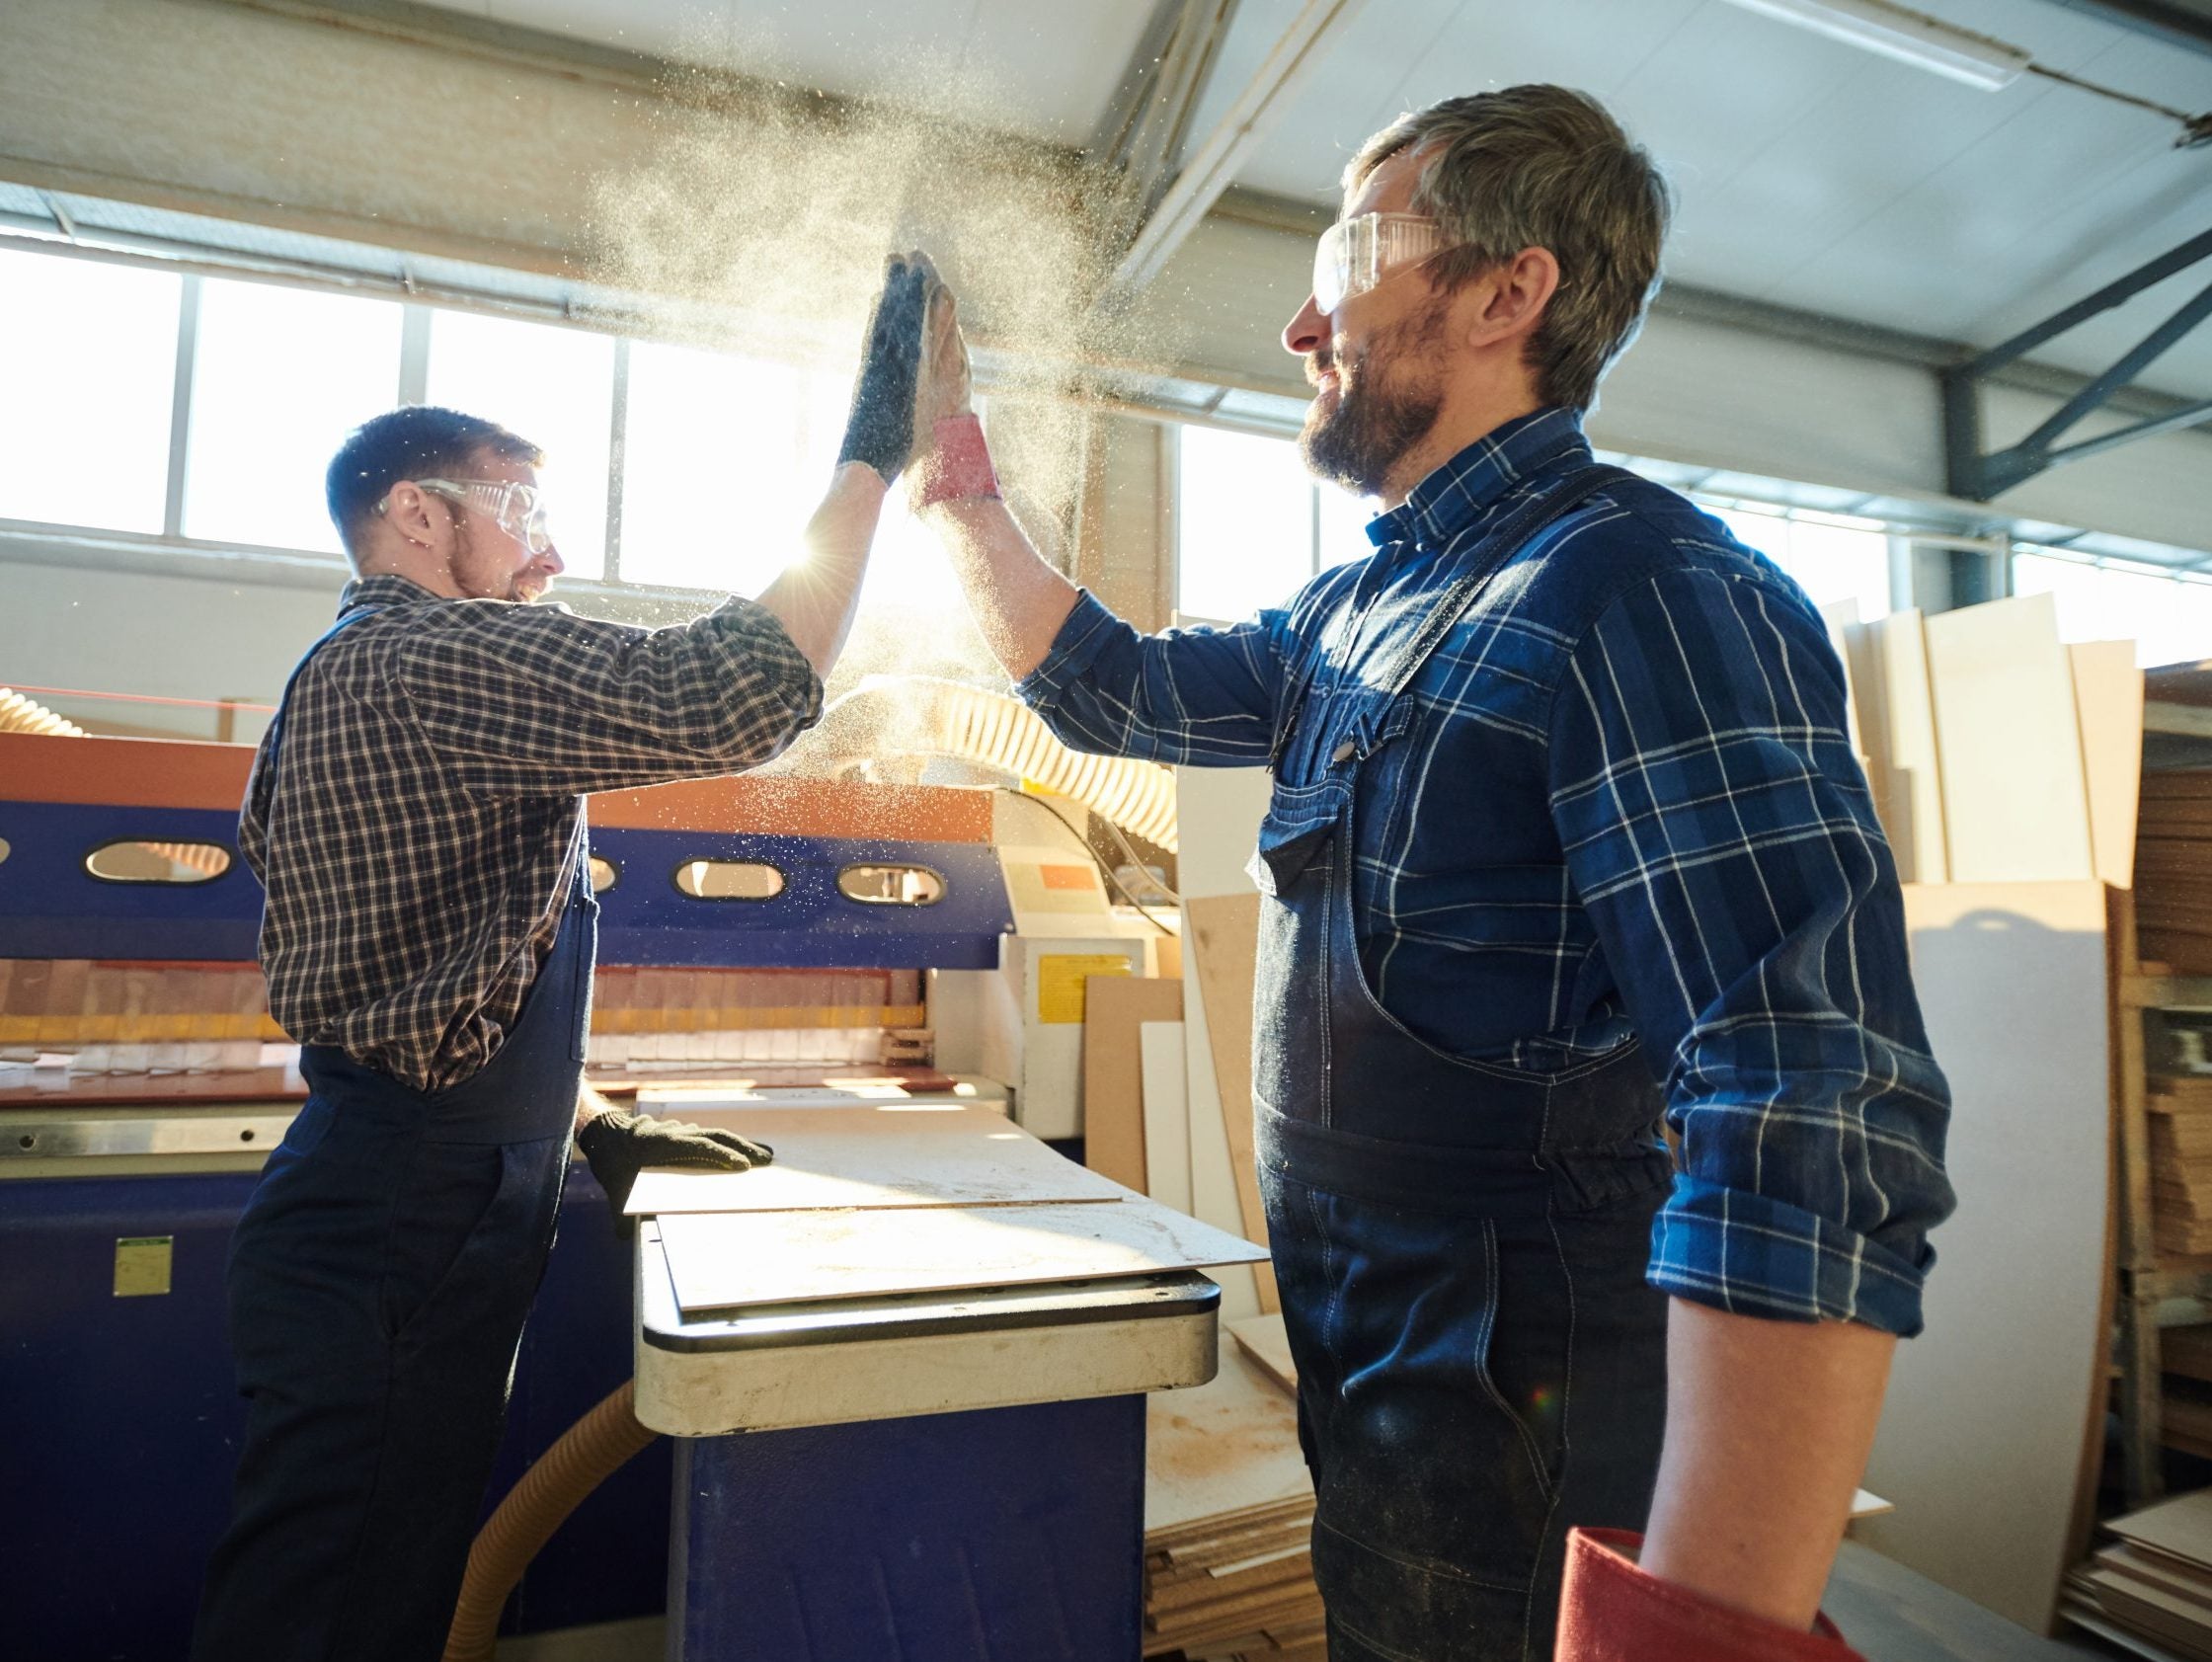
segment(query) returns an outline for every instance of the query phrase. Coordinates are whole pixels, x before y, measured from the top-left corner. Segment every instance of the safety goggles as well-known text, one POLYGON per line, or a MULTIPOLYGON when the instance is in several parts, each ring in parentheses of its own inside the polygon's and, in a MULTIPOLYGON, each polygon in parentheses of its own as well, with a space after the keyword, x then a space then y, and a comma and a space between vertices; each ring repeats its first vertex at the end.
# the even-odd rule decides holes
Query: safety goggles
MULTIPOLYGON (((543 554, 552 547, 546 505, 540 488, 519 482, 475 480, 461 481, 428 478, 412 481, 420 489, 465 507, 475 508, 491 515, 504 531, 525 545, 532 554, 543 554)), ((385 513, 389 497, 377 505, 377 513, 385 513)))
POLYGON ((1425 215, 1375 212, 1336 222, 1320 236, 1315 255, 1312 279, 1313 302, 1322 314, 1332 314, 1345 300, 1369 290, 1409 266, 1426 260, 1450 247, 1437 221, 1425 215))

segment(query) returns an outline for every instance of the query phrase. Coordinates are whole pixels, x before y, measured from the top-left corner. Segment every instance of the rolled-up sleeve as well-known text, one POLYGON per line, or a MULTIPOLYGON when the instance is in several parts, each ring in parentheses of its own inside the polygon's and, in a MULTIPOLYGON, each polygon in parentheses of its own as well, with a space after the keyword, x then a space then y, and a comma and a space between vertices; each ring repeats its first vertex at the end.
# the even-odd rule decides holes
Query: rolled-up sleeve
POLYGON ((1145 636, 1083 592, 1041 665, 1014 688, 1061 742, 1077 751, 1188 765, 1246 766, 1267 762, 1272 749, 1287 626, 1285 614, 1271 611, 1225 629, 1200 628, 1145 636))
POLYGON ((1942 1164, 1948 1086, 1930 1052, 1910 975, 1901 892, 1847 728, 1844 675, 1817 613, 1784 586, 1684 567, 1640 583, 1612 602, 1576 649, 1558 691, 1550 729, 1550 804, 1572 880, 1596 929, 1604 967, 1663 1079, 1669 1121, 1681 1141, 1681 1170, 1655 1229, 1649 1279, 1664 1292, 1731 1311, 1775 1318, 1855 1320, 1908 1337, 1921 1329, 1921 1288, 1934 1256, 1927 1234, 1954 1205, 1942 1164))

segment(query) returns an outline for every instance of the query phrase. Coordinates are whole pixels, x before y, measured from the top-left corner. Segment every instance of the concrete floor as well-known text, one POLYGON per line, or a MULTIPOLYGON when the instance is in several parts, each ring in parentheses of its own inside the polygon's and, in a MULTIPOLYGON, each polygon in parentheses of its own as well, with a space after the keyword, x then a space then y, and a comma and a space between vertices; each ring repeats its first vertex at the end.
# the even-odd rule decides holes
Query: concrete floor
MULTIPOLYGON (((2132 1654, 2075 1629, 2059 1640, 2037 1636, 1863 1545, 1847 1541, 1839 1556, 1824 1608, 1867 1662, 2117 1662, 2132 1654)), ((658 1618, 504 1641, 497 1647, 498 1662, 661 1662, 666 1624, 658 1618)))
POLYGON ((1868 1662, 2109 1662, 2132 1654, 2073 1628, 2058 1640, 2038 1636, 1857 1543, 1844 1543, 1824 1603, 1824 1610, 1868 1662))

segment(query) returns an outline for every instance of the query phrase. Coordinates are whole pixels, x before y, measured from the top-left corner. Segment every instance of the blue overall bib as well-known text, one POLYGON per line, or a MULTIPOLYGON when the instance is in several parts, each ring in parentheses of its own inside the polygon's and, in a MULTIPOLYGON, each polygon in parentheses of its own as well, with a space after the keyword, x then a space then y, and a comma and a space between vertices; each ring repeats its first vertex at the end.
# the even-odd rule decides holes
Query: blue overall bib
MULTIPOLYGON (((331 1046, 301 1048, 309 1099, 267 1165, 233 1235, 227 1285, 239 1386, 250 1402, 230 1524, 211 1559, 192 1654, 200 1662, 434 1662, 441 1653, 499 1442, 518 1340, 552 1244, 577 1107, 595 945, 596 909, 582 864, 557 936, 502 1048, 460 1085, 429 1093, 412 1090, 331 1046)), ((352 612, 310 649, 311 656, 365 612, 352 612)), ((269 757, 278 761, 282 705, 269 757)))
POLYGON ((1260 1181, 1299 1387, 1299 1427, 1318 1498, 1311 1560, 1326 1606, 1331 1662, 1511 1662, 1549 1656, 1567 1528, 1644 1526, 1664 1428, 1665 1298, 1644 1282, 1653 1220, 1671 1182, 1658 1092, 1635 1043, 1564 1071, 1537 1072, 1456 1058, 1417 1038, 1380 1005, 1361 963, 1353 918, 1354 806, 1360 769, 1404 735, 1415 713, 1405 690, 1491 576, 1533 532, 1619 473, 1593 466, 1525 505, 1468 556, 1468 568, 1414 630, 1367 643, 1354 637, 1296 691, 1278 741, 1275 790, 1252 869, 1264 895, 1255 1002, 1255 1130, 1260 1181))

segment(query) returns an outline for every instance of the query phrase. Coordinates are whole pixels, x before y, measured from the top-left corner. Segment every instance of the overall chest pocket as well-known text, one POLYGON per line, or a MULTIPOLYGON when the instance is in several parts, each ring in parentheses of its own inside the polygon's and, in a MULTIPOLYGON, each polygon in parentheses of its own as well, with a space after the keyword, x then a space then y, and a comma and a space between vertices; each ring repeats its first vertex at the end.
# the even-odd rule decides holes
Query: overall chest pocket
POLYGON ((1355 687, 1316 697, 1307 707, 1305 732, 1295 734, 1279 764, 1274 791, 1247 870, 1264 895, 1278 896, 1331 846, 1333 836, 1348 824, 1364 768, 1406 733, 1414 713, 1410 700, 1377 689, 1355 687))

